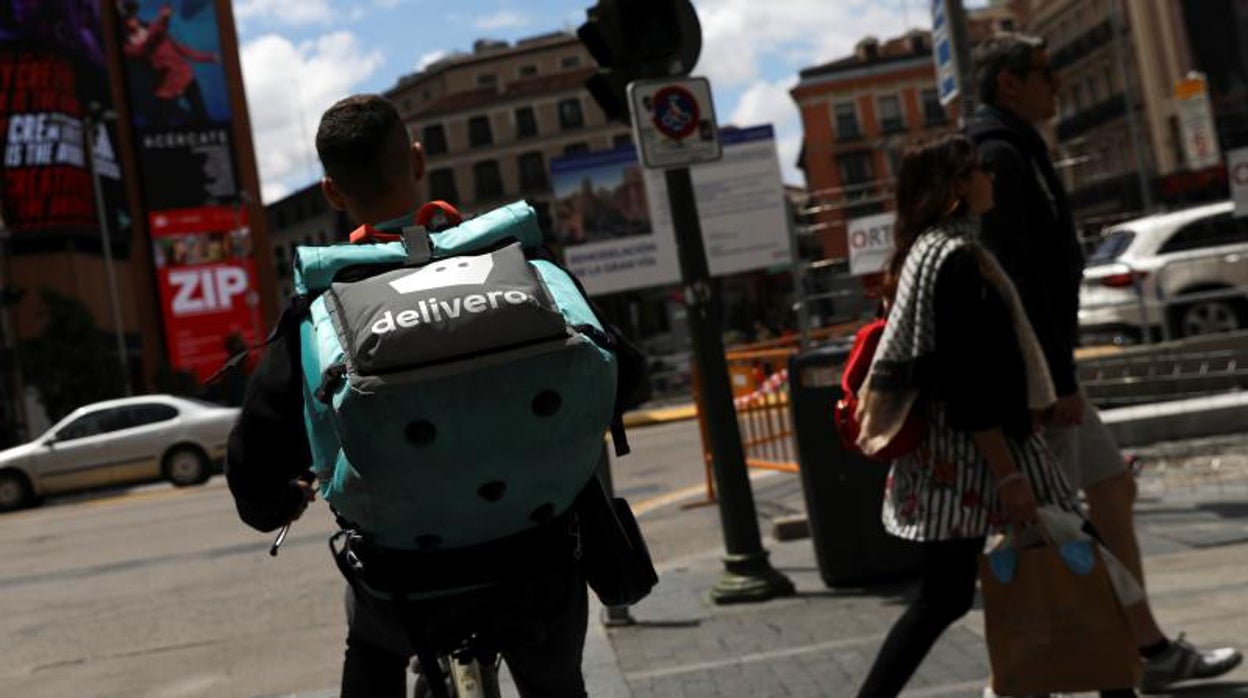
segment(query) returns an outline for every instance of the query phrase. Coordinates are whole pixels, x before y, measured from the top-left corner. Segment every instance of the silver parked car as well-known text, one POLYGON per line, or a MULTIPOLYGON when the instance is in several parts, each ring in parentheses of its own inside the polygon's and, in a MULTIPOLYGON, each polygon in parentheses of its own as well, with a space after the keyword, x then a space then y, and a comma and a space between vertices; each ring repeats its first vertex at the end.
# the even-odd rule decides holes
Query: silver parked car
POLYGON ((1248 218, 1233 218, 1233 205, 1228 201, 1130 220, 1107 228, 1098 247, 1089 257, 1081 290, 1079 320, 1083 344, 1134 343, 1146 336, 1175 338, 1248 328, 1248 218))
POLYGON ((164 479, 180 487, 200 484, 207 481, 224 457, 228 435, 238 416, 238 409, 170 395, 148 395, 95 403, 79 408, 31 442, 0 452, 0 512, 38 504, 45 495, 164 479))

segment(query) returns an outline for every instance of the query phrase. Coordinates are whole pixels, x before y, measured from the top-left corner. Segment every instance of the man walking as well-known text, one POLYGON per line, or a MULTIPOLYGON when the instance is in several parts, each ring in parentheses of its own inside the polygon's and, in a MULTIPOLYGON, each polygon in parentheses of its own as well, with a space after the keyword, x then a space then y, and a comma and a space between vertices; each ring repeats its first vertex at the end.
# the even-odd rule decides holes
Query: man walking
MULTIPOLYGON (((982 243, 994 252, 1016 286, 1048 362, 1059 401, 1045 426, 1045 437, 1072 484, 1085 492, 1091 520, 1108 548, 1143 582, 1141 558, 1134 528, 1135 479, 1094 406, 1088 403, 1077 382, 1074 349, 1077 343, 1077 315, 1084 262, 1067 195, 1049 157, 1047 145, 1035 127, 1055 116, 1059 82, 1050 63, 1043 39, 1017 34, 999 34, 984 41, 974 52, 975 84, 981 105, 968 122, 968 132, 994 179, 994 208, 982 218, 982 243)), ((1181 638, 1169 640, 1157 625, 1147 599, 1127 611, 1145 666, 1142 689, 1155 692, 1181 680, 1216 677, 1236 668, 1243 658, 1240 652, 1230 647, 1199 651, 1181 638)))

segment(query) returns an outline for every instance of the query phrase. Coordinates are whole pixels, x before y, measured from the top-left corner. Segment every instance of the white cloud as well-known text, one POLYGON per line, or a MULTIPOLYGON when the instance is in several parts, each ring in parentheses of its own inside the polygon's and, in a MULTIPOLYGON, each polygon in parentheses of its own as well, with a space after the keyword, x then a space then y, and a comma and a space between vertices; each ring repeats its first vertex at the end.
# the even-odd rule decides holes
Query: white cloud
POLYGON ((421 55, 415 66, 415 70, 419 72, 423 71, 437 61, 449 55, 448 51, 444 50, 435 50, 421 55))
POLYGON ((345 31, 337 31, 297 45, 285 37, 269 34, 245 43, 240 52, 249 111, 262 183, 263 201, 271 202, 281 195, 316 180, 320 172, 312 141, 322 112, 335 101, 349 94, 383 65, 384 59, 380 51, 368 51, 354 35, 345 31))
POLYGON ((783 178, 788 183, 801 183, 805 180, 795 164, 802 145, 802 127, 799 111, 788 92, 796 83, 799 70, 851 55, 856 43, 869 34, 884 40, 903 34, 908 28, 929 26, 925 0, 769 0, 695 0, 703 35, 703 47, 695 73, 709 77, 717 93, 741 94, 735 103, 726 102, 722 113, 731 113, 730 122, 743 126, 771 122, 775 127, 783 178))
POLYGON ((794 76, 774 82, 759 81, 748 87, 738 100, 735 108, 726 123, 744 127, 770 123, 775 127, 783 180, 787 183, 801 184, 803 177, 795 165, 802 145, 802 131, 799 112, 788 91, 795 85, 798 79, 794 76))
POLYGON ((874 0, 774 0, 765 3, 754 0, 700 0, 696 5, 702 27, 703 47, 697 70, 725 88, 752 83, 764 74, 765 63, 780 62, 792 69, 810 66, 850 54, 857 40, 870 34, 888 38, 906 31, 899 2, 909 2, 909 18, 911 25, 922 26, 928 21, 922 13, 925 3, 912 0, 893 0, 889 2, 874 0))
POLYGON ((287 25, 329 24, 335 19, 335 12, 331 9, 329 0, 238 0, 234 7, 234 13, 239 23, 254 19, 263 19, 287 25))
POLYGON ((473 24, 476 29, 484 31, 493 31, 505 29, 520 28, 527 26, 530 22, 527 17, 516 11, 504 9, 493 14, 477 18, 473 24))

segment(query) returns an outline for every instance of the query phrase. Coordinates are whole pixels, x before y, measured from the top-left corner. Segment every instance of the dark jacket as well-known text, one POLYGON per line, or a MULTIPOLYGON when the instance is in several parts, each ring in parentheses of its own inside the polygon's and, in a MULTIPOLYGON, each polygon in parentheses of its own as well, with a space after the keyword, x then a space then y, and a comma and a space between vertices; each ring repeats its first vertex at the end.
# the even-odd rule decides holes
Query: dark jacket
POLYGON ((940 269, 935 289, 935 360, 929 369, 936 399, 947 405, 950 424, 955 429, 971 432, 999 427, 1009 436, 1021 440, 1030 434, 1032 425, 1028 399, 1026 371, 1010 311, 1005 301, 980 271, 978 259, 969 248, 952 254, 940 269))
MULTIPOLYGON (((303 492, 297 483, 298 476, 309 471, 312 460, 304 419, 300 346, 297 325, 293 332, 279 331, 260 359, 248 382, 239 419, 230 434, 226 458, 225 475, 239 515, 244 523, 261 531, 271 531, 283 525, 302 504, 303 492)), ((284 315, 282 321, 297 323, 297 319, 284 315)))
POLYGON ((981 242, 994 253, 1017 288, 1047 360, 1057 395, 1069 395, 1078 389, 1073 351, 1077 343, 1079 291, 1084 261, 1065 190, 1052 165, 1045 141, 1032 126, 1007 111, 984 105, 977 110, 967 129, 994 181, 994 208, 983 217, 981 242))

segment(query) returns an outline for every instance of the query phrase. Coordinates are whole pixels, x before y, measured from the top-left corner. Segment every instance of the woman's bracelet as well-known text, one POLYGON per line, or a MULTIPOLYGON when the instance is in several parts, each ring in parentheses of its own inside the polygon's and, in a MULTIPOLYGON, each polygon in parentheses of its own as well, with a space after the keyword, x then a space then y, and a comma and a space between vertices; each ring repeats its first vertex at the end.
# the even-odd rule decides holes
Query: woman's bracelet
POLYGON ((999 490, 1008 484, 1016 480, 1023 480, 1025 475, 1020 471, 1014 471, 999 479, 996 484, 996 489, 999 490))

